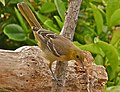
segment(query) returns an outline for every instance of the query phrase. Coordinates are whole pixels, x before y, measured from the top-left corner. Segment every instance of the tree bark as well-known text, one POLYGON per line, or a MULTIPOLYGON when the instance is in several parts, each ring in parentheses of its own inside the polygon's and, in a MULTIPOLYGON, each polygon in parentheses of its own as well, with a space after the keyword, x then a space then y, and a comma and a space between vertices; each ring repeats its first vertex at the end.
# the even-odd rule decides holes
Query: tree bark
MULTIPOLYGON (((43 52, 41 51, 39 47, 35 46, 24 46, 26 47, 22 47, 14 51, 2 50, 0 50, 0 89, 11 92, 51 92, 52 84, 52 76, 50 71, 48 67, 48 63, 49 63, 42 55, 43 52)), ((66 82, 64 92, 99 92, 103 92, 104 86, 108 79, 107 74, 104 67, 102 66, 98 66, 93 63, 93 58, 89 52, 84 52, 85 57, 86 55, 85 63, 87 74, 88 77, 86 77, 86 73, 85 71, 77 71, 76 68, 80 68, 76 66, 74 61, 70 61, 68 62, 68 66, 66 70, 67 71, 66 78, 66 82), (89 91, 88 90, 89 87, 89 91)), ((55 63, 53 66, 55 67, 55 63)))

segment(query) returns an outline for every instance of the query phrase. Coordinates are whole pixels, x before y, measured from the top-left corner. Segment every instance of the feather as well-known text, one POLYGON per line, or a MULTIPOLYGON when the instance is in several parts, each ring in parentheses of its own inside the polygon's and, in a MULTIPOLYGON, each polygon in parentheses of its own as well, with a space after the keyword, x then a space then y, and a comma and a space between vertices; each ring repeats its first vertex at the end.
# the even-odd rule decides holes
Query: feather
POLYGON ((50 31, 46 30, 45 30, 41 28, 40 29, 36 27, 32 27, 33 31, 34 31, 38 34, 40 39, 46 44, 48 49, 55 55, 59 57, 60 55, 58 51, 57 53, 57 51, 54 44, 53 45, 52 39, 56 39, 56 34, 50 31))

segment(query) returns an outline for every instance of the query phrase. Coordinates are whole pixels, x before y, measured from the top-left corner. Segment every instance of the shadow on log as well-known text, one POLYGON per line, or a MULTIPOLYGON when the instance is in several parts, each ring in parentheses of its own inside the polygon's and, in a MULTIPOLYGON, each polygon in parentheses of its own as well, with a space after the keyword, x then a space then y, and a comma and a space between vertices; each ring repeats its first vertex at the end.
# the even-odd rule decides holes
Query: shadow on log
MULTIPOLYGON (((50 91, 52 87, 52 82, 53 82, 51 73, 48 67, 48 63, 49 63, 42 55, 43 52, 36 46, 24 46, 14 51, 2 50, 0 50, 0 89, 11 92, 50 92, 50 91)), ((94 60, 89 52, 84 52, 86 51, 83 52, 86 58, 84 59, 85 70, 76 71, 80 68, 75 65, 75 61, 69 61, 68 64, 67 72, 66 77, 65 92, 103 92, 104 86, 108 79, 107 74, 104 67, 103 66, 95 65, 93 62, 94 60)), ((55 64, 53 65, 53 69, 54 71, 55 64)))

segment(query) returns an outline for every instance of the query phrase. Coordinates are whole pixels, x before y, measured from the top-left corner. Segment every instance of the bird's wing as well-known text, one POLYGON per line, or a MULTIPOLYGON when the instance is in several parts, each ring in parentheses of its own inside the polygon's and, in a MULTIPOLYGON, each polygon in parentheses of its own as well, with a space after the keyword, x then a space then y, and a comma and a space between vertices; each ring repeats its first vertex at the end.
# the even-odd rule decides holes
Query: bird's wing
POLYGON ((38 39, 39 39, 45 43, 46 44, 47 44, 47 40, 48 41, 50 37, 53 38, 54 38, 55 33, 52 32, 41 28, 35 27, 33 25, 32 29, 36 34, 38 39))
POLYGON ((68 39, 64 37, 59 35, 55 35, 55 37, 54 38, 50 38, 47 43, 47 47, 52 51, 54 55, 59 56, 66 55, 69 51, 71 47, 71 43, 68 39))
POLYGON ((70 40, 69 40, 66 38, 60 35, 58 35, 52 32, 47 30, 41 29, 34 27, 32 28, 34 32, 35 30, 41 40, 45 43, 48 49, 55 55, 59 57, 59 56, 64 55, 68 52, 70 47, 71 47, 71 43, 70 40))

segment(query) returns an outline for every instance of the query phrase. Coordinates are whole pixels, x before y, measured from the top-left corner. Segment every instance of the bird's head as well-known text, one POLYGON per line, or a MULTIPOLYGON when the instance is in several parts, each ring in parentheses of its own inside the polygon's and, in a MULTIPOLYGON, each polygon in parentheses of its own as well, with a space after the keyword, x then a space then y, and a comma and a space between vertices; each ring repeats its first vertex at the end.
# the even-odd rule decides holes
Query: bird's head
POLYGON ((73 51, 73 56, 72 54, 73 59, 79 63, 82 67, 83 69, 84 67, 84 55, 82 50, 78 49, 77 49, 73 51))

